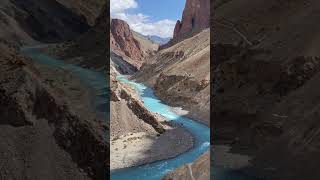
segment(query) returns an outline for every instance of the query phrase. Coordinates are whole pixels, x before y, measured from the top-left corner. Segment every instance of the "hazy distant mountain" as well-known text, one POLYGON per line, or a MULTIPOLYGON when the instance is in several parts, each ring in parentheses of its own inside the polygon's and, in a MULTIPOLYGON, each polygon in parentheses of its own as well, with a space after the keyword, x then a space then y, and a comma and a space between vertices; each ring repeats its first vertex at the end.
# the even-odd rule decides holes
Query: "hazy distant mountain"
POLYGON ((157 36, 153 35, 149 35, 147 36, 143 36, 146 38, 156 43, 161 45, 165 44, 170 41, 171 38, 167 37, 169 38, 164 38, 157 36))

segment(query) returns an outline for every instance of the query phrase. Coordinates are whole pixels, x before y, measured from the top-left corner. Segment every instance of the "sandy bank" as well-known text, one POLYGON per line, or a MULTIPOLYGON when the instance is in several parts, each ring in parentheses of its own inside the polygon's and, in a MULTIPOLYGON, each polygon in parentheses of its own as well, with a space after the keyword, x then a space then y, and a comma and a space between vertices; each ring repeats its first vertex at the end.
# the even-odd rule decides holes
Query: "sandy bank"
POLYGON ((165 122, 166 132, 160 135, 156 133, 151 134, 146 132, 130 133, 117 138, 111 140, 111 157, 110 166, 111 170, 141 165, 164 159, 172 158, 188 150, 193 147, 193 138, 190 132, 178 125, 171 122, 165 122))

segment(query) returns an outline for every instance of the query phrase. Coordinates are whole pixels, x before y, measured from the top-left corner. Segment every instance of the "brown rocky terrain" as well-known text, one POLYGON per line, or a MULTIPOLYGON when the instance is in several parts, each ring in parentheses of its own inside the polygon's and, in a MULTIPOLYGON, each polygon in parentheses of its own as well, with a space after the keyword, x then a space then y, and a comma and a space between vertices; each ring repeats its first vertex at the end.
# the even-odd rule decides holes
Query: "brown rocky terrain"
POLYGON ((213 142, 219 144, 230 145, 233 152, 252 156, 249 167, 245 168, 245 172, 268 179, 318 179, 319 173, 314 170, 318 161, 319 148, 316 147, 319 141, 316 134, 319 128, 318 117, 318 99, 316 93, 318 87, 319 69, 319 55, 318 34, 320 26, 316 22, 319 17, 318 11, 320 6, 319 2, 314 0, 278 1, 270 1, 260 0, 256 1, 244 0, 240 1, 232 0, 216 6, 213 22, 215 28, 213 42, 214 66, 212 73, 214 86, 213 107, 213 127, 213 142))
POLYGON ((145 83, 154 89, 157 96, 158 96, 166 102, 173 106, 177 106, 182 107, 189 112, 187 116, 192 117, 206 124, 210 124, 209 117, 210 93, 210 86, 209 82, 210 76, 210 39, 209 41, 210 33, 209 28, 200 33, 169 48, 160 51, 147 62, 145 64, 133 77, 133 78, 145 83))
POLYGON ((14 0, 16 1, 8 0, 4 0, 0 2, 0 30, 0 37, 8 41, 13 44, 18 45, 33 44, 37 41, 48 42, 54 42, 66 40, 70 40, 87 31, 92 23, 93 19, 100 14, 100 10, 105 2, 100 0, 90 1, 90 3, 85 3, 88 1, 57 0, 14 0), (92 6, 86 5, 88 4, 92 4, 92 6))
POLYGON ((181 21, 177 20, 174 30, 173 38, 166 44, 161 46, 160 49, 163 49, 171 46, 178 42, 183 40, 194 35, 200 31, 210 27, 210 1, 208 0, 187 0, 183 12, 181 21))
POLYGON ((111 109, 110 132, 111 154, 110 166, 111 170, 145 164, 159 160, 161 160, 176 156, 190 149, 193 145, 193 139, 190 133, 177 124, 168 122, 158 114, 151 113, 143 105, 139 96, 135 90, 127 85, 121 83, 115 78, 118 74, 116 69, 111 62, 111 109))
MULTIPOLYGON (((167 44, 160 46, 159 51, 148 59, 137 73, 133 75, 132 79, 142 82, 155 90, 156 95, 167 103, 172 106, 182 107, 185 112, 183 114, 210 126, 210 43, 209 16, 210 12, 209 7, 210 1, 187 0, 183 15, 182 22, 178 21, 174 31, 174 38, 167 44)), ((209 166, 210 162, 209 150, 196 161, 179 168, 166 175, 163 179, 210 179, 210 170, 209 166)))
MULTIPOLYGON (((5 0, 0 2, 0 30, 1 48, 0 61, 1 65, 0 86, 1 102, 0 100, 1 131, 0 136, 1 140, 0 147, 0 179, 106 179, 109 167, 109 153, 108 140, 105 133, 109 130, 108 125, 96 113, 92 105, 92 91, 83 82, 70 72, 34 63, 28 58, 17 55, 15 48, 24 45, 52 42, 59 42, 76 38, 75 42, 90 45, 92 49, 87 49, 82 55, 87 59, 91 58, 99 62, 94 66, 85 60, 83 66, 98 70, 107 64, 106 59, 106 40, 107 14, 101 14, 94 25, 95 20, 106 1, 88 1, 50 0, 40 1, 36 0, 18 1, 5 0), (89 52, 95 47, 100 47, 94 52, 89 52)), ((106 7, 102 12, 107 12, 106 7)), ((79 55, 74 53, 73 57, 79 55)), ((78 49, 82 48, 78 44, 78 49)))
POLYGON ((141 36, 137 33, 132 31, 129 26, 125 21, 117 19, 112 19, 111 21, 110 34, 110 47, 113 52, 120 56, 127 62, 136 68, 139 69, 143 63, 146 57, 156 49, 152 43, 141 36))
POLYGON ((72 10, 71 11, 79 16, 84 16, 87 22, 90 26, 94 26, 96 23, 96 19, 100 16, 101 12, 104 7, 105 6, 109 5, 109 1, 105 0, 89 0, 91 1, 83 0, 56 0, 57 2, 61 4, 68 9, 72 10))
POLYGON ((96 20, 94 25, 87 32, 82 34, 76 38, 72 41, 65 42, 51 46, 45 50, 46 53, 63 60, 68 63, 74 64, 85 68, 90 69, 101 71, 106 69, 108 65, 107 59, 108 51, 107 46, 109 42, 107 42, 108 13, 109 9, 109 2, 101 9, 101 13, 96 20))
MULTIPOLYGON (((181 107, 188 112, 186 116, 190 117, 208 125, 210 125, 210 86, 209 82, 210 78, 210 32, 208 28, 190 38, 184 40, 170 47, 160 51, 147 62, 142 67, 133 77, 133 78, 143 82, 151 87, 155 90, 156 95, 171 105, 181 107)), ((196 161, 192 170, 195 175, 205 179, 209 179, 209 174, 208 172, 201 174, 204 163, 209 164, 209 156, 205 156, 199 163, 202 165, 198 165, 196 161)), ((188 166, 185 166, 167 176, 170 178, 177 179, 191 178, 187 170, 188 166)))
POLYGON ((148 58, 148 57, 153 56, 158 49, 159 45, 152 42, 144 37, 140 34, 131 30, 129 26, 125 21, 117 19, 111 19, 110 38, 110 55, 113 62, 118 72, 122 74, 132 74, 139 70, 142 65, 148 58))
POLYGON ((193 32, 191 31, 201 30, 209 27, 210 11, 210 1, 208 0, 187 0, 183 13, 181 22, 178 20, 175 27, 174 32, 173 38, 177 38, 184 35, 193 32))
POLYGON ((106 178, 106 174, 108 147, 104 133, 109 129, 104 122, 97 118, 91 104, 91 94, 85 86, 72 74, 60 69, 52 69, 48 67, 32 63, 31 59, 25 58, 17 54, 14 48, 6 42, 1 42, 0 47, 1 51, 0 58, 1 67, 0 86, 1 99, 0 104, 1 119, 0 132, 0 157, 1 161, 0 176, 3 179, 100 179, 106 178))
POLYGON ((137 62, 136 66, 141 65, 143 54, 141 50, 140 43, 135 39, 131 30, 129 26, 125 21, 118 19, 113 19, 111 20, 110 33, 110 45, 112 50, 113 48, 113 51, 119 51, 124 53, 124 55, 132 59, 139 61, 140 59, 140 64, 137 62))
POLYGON ((162 178, 164 180, 185 180, 189 179, 194 180, 209 180, 210 178, 210 160, 209 162, 210 157, 210 153, 208 152, 207 152, 201 156, 196 160, 192 163, 185 165, 169 173, 162 178))

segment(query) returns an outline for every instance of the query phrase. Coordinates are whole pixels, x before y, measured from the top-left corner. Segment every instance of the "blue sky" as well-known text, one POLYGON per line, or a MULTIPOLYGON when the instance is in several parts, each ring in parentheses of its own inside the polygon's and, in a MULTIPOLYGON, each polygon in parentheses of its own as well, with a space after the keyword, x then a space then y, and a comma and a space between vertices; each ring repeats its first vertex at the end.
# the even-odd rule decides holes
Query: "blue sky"
POLYGON ((172 37, 174 26, 177 20, 181 18, 183 9, 185 5, 185 0, 110 0, 110 12, 112 18, 118 18, 127 21, 131 28, 136 31, 142 34, 147 35, 156 35, 162 37, 172 37))
POLYGON ((154 21, 158 21, 164 19, 169 19, 176 20, 181 19, 183 9, 185 5, 185 0, 136 0, 137 4, 138 2, 138 7, 135 9, 129 10, 134 13, 138 13, 140 12, 144 14, 149 15, 152 20, 154 21))

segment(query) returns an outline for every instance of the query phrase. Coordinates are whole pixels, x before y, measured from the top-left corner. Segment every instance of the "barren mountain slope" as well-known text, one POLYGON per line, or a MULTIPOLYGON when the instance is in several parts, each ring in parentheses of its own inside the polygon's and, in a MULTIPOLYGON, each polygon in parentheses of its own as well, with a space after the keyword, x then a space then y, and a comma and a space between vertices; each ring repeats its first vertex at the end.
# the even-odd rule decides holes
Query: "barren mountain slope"
POLYGON ((60 0, 59 1, 53 0, 2 0, 0 3, 0 38, 5 39, 13 44, 18 45, 32 44, 36 41, 55 42, 72 39, 85 32, 93 25, 95 19, 100 13, 100 11, 106 1, 98 0, 94 0, 89 3, 85 3, 88 1, 60 0))
POLYGON ((61 44, 55 45, 47 49, 47 53, 57 57, 69 63, 74 64, 90 69, 97 70, 102 71, 100 70, 105 70, 108 66, 108 59, 107 57, 108 51, 107 47, 109 42, 107 42, 107 35, 108 19, 107 17, 109 9, 109 3, 107 3, 102 9, 100 14, 96 21, 94 26, 90 28, 87 32, 82 34, 72 41, 65 42, 61 44))
POLYGON ((313 154, 319 154, 320 150, 317 146, 319 142, 316 134, 320 126, 318 122, 318 100, 316 92, 319 87, 317 82, 320 70, 319 62, 320 42, 319 35, 320 26, 317 22, 319 18, 320 2, 315 0, 270 1, 262 0, 253 1, 247 0, 233 0, 225 3, 216 8, 213 20, 214 46, 213 58, 214 66, 213 72, 214 94, 213 99, 214 121, 213 142, 232 145, 232 152, 248 154, 253 157, 252 165, 247 172, 272 179, 317 179, 320 173, 311 170, 317 167, 318 158, 313 154))
POLYGON ((106 176, 105 172, 108 147, 104 132, 108 129, 107 125, 96 117, 90 100, 91 96, 90 92, 81 85, 81 81, 72 74, 60 69, 51 69, 45 66, 37 64, 33 64, 31 60, 18 55, 15 50, 2 43, 0 45, 0 62, 1 66, 0 87, 0 114, 1 118, 0 133, 0 161, 6 164, 0 170, 1 178, 6 179, 88 179, 100 179, 106 176), (92 151, 96 152, 91 155, 92 151), (72 82, 67 84, 64 82, 72 82))
POLYGON ((210 86, 209 82, 210 78, 210 32, 208 28, 200 33, 169 48, 160 51, 143 65, 139 72, 135 74, 133 78, 143 82, 147 84, 154 89, 157 95, 166 102, 174 106, 180 106, 186 109, 190 113, 187 115, 197 119, 206 124, 210 124, 209 119, 209 115, 210 97, 209 99, 210 86))
MULTIPOLYGON (((138 71, 146 59, 147 61, 149 56, 153 55, 158 48, 158 45, 145 38, 138 33, 131 30, 129 25, 125 21, 118 19, 111 19, 110 38, 110 47, 111 51, 120 57, 124 61, 132 66, 138 71)), ((116 61, 115 63, 119 65, 116 61)))
POLYGON ((107 4, 109 4, 109 1, 105 0, 61 0, 55 0, 67 8, 71 10, 76 14, 80 16, 84 16, 89 25, 91 26, 95 25, 96 19, 100 14, 103 7, 107 4))

